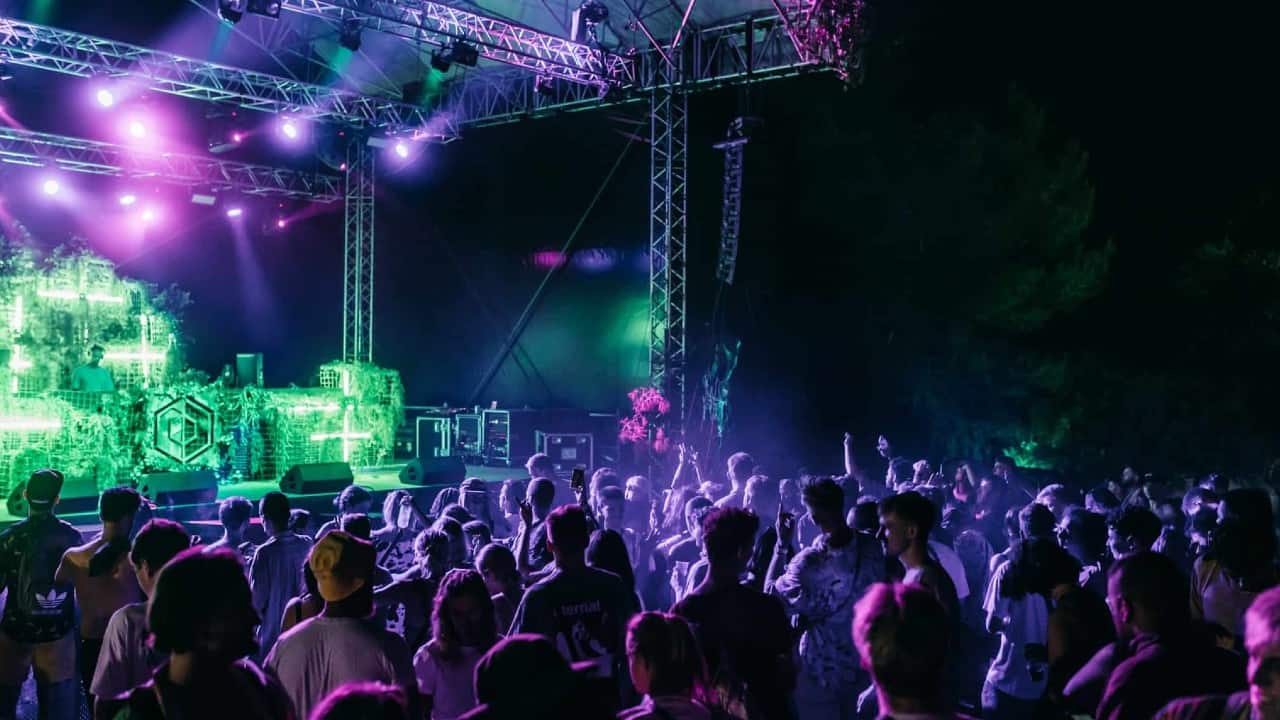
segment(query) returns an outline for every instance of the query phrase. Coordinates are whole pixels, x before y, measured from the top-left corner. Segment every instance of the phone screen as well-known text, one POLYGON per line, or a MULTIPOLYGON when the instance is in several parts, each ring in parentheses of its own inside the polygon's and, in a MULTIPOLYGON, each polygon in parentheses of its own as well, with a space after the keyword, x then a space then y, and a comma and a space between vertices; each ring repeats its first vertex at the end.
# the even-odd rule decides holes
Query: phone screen
POLYGON ((580 490, 585 487, 585 472, 584 468, 578 467, 573 470, 570 483, 573 490, 580 490))

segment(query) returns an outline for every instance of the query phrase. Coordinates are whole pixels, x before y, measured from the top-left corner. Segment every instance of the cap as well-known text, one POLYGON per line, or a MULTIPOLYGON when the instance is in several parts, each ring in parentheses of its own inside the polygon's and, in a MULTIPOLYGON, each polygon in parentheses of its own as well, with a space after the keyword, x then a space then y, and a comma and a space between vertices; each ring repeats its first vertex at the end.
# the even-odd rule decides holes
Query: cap
POLYGON ((486 484, 480 478, 472 477, 464 480, 460 486, 461 493, 474 493, 487 494, 488 490, 486 484))
POLYGON ((53 469, 41 469, 33 472, 27 484, 26 491, 26 497, 29 504, 38 507, 50 507, 60 494, 64 483, 64 477, 62 473, 53 469))
POLYGON ((316 581, 321 597, 327 602, 336 602, 346 599, 366 586, 373 573, 376 561, 376 555, 372 544, 341 530, 335 530, 328 533, 314 545, 309 555, 308 562, 316 581))

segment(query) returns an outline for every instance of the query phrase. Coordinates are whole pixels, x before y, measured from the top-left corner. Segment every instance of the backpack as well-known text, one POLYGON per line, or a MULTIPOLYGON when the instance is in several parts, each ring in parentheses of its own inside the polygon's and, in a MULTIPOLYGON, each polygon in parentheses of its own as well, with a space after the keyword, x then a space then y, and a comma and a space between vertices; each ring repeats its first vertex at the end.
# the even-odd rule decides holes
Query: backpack
POLYGON ((17 572, 10 578, 9 597, 5 610, 6 626, 17 640, 24 642, 40 642, 60 638, 74 620, 74 591, 70 583, 57 583, 54 578, 64 552, 80 540, 79 533, 69 525, 55 518, 28 521, 22 526, 15 526, 14 531, 23 532, 23 537, 11 537, 8 541, 20 543, 16 553, 18 561, 17 572))

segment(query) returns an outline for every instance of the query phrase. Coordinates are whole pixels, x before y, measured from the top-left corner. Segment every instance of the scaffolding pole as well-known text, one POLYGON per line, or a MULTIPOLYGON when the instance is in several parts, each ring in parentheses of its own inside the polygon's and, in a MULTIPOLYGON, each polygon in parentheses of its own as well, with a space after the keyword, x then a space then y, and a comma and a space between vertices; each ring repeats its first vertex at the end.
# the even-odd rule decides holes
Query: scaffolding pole
POLYGON ((347 148, 344 238, 344 288, 342 357, 345 362, 372 363, 375 221, 374 182, 375 153, 367 144, 365 138, 357 136, 347 148))
POLYGON ((662 391, 672 405, 672 412, 666 424, 666 433, 673 438, 682 438, 685 417, 686 335, 687 131, 687 97, 680 86, 682 61, 677 51, 672 65, 666 67, 651 97, 650 266, 649 368, 651 385, 662 391))

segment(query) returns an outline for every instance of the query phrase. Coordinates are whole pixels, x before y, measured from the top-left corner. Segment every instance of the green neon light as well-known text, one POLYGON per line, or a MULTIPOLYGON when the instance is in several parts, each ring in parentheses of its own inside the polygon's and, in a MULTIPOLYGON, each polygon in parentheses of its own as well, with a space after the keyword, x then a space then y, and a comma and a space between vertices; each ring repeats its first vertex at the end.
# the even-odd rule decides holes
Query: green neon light
POLYGON ((104 359, 112 361, 131 361, 154 362, 164 362, 166 358, 166 353, 158 351, 142 350, 128 350, 124 351, 109 351, 104 354, 104 359))
POLYGON ((61 430, 62 424, 60 419, 48 419, 21 417, 0 416, 0 432, 10 431, 17 432, 33 432, 38 431, 61 430))
POLYGON ((371 439, 372 435, 370 432, 334 432, 332 433, 315 433, 310 436, 310 440, 316 442, 330 440, 340 439, 345 441, 350 440, 366 440, 371 439))
POLYGON ((37 291, 37 295, 44 298, 54 299, 75 300, 83 299, 91 302, 121 304, 125 302, 125 298, 120 296, 115 296, 97 293, 80 293, 79 291, 68 289, 42 289, 37 291))
POLYGON ((21 372, 24 370, 29 369, 34 365, 31 361, 21 357, 21 346, 15 345, 11 351, 11 357, 9 367, 13 372, 21 372))
POLYGON ((24 321, 24 305, 22 295, 15 296, 13 312, 10 319, 10 327, 15 335, 22 333, 24 321))
POLYGON ((299 405, 291 406, 288 411, 294 414, 304 414, 316 412, 323 413, 331 413, 339 411, 341 408, 336 402, 322 405, 299 405))

